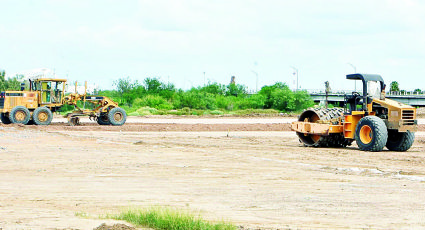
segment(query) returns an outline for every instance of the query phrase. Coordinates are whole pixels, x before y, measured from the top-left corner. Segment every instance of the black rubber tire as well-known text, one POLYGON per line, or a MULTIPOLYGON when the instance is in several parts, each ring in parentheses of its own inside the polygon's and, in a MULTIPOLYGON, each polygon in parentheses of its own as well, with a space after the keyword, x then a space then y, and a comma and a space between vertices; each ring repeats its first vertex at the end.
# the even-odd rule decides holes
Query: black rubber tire
POLYGON ((10 124, 11 122, 8 116, 4 113, 0 113, 0 119, 3 124, 10 124))
POLYGON ((100 125, 109 125, 112 123, 109 120, 109 119, 106 113, 101 113, 99 117, 97 119, 97 123, 100 125))
POLYGON ((35 110, 33 113, 33 120, 36 125, 50 125, 53 118, 53 115, 50 109, 46 107, 40 107, 36 109, 35 110))
POLYGON ((13 108, 9 114, 9 118, 12 124, 13 123, 22 124, 26 124, 29 122, 30 118, 30 113, 28 109, 26 107, 22 106, 17 106, 13 108), (22 117, 17 117, 17 115, 25 115, 22 117))
POLYGON ((108 114, 108 118, 110 123, 115 126, 119 126, 123 125, 126 121, 127 116, 125 110, 119 107, 117 107, 112 109, 111 109, 108 114))
POLYGON ((387 142, 388 137, 388 133, 387 128, 383 120, 378 117, 374 116, 366 116, 361 119, 357 125, 356 130, 356 134, 355 136, 356 142, 360 150, 365 151, 371 151, 375 152, 382 151, 382 150, 387 142), (371 130, 371 141, 368 143, 363 143, 360 137, 360 131, 363 126, 369 126, 371 130))
POLYGON ((409 131, 405 132, 399 132, 396 130, 388 130, 388 139, 386 145, 387 148, 392 151, 407 151, 412 145, 414 141, 415 136, 414 133, 409 131))

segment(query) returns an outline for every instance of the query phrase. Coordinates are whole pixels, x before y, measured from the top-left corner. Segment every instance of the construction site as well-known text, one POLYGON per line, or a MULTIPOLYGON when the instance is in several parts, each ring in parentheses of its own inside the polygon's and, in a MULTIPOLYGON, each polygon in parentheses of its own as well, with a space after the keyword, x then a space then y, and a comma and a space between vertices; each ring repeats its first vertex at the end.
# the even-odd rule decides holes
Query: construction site
POLYGON ((24 125, 18 124, 0 125, 1 167, 0 225, 4 229, 92 229, 103 223, 113 224, 118 221, 102 219, 98 216, 116 212, 129 206, 145 207, 154 205, 169 206, 197 211, 209 220, 225 220, 247 229, 345 229, 349 228, 396 229, 424 228, 424 198, 422 194, 425 188, 424 150, 425 146, 424 121, 419 112, 419 129, 412 147, 406 152, 383 151, 379 152, 360 151, 355 144, 345 148, 305 148, 290 127, 291 122, 296 121, 296 117, 213 118, 151 117, 129 117, 125 126, 100 126, 87 118, 81 119, 81 126, 69 126, 65 118, 55 117, 50 126, 24 125), (87 213, 88 217, 80 217, 77 213, 87 213))
POLYGON ((424 53, 425 1, 241 1, 97 1, 1 1, 0 26, 0 220, 0 230, 263 230, 333 229, 425 229, 425 118, 424 53))
POLYGON ((425 199, 422 195, 425 188, 424 150, 425 146, 425 115, 423 110, 385 98, 385 84, 379 75, 353 74, 346 77, 350 80, 362 80, 364 92, 345 96, 345 108, 309 108, 297 116, 260 116, 246 117, 224 116, 130 116, 108 97, 77 92, 65 94, 64 86, 67 80, 42 78, 30 80, 28 86, 22 85, 21 91, 1 91, 0 159, 0 217, 0 228, 7 229, 90 229, 119 223, 134 230, 131 224, 106 218, 106 216, 130 207, 171 207, 198 213, 210 221, 226 221, 242 229, 393 229, 425 228, 425 199), (63 116, 52 113, 67 104, 75 109, 63 116))

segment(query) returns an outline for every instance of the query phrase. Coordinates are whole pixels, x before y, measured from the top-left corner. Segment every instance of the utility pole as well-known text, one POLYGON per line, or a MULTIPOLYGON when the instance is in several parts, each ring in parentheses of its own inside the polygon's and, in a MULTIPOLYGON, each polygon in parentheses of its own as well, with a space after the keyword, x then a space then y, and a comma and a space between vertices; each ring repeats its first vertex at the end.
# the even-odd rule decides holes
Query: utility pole
POLYGON ((204 70, 203 74, 204 76, 204 88, 206 85, 206 77, 205 79, 206 74, 204 70))
POLYGON ((328 96, 331 90, 329 83, 329 81, 326 81, 325 84, 325 91, 326 95, 325 104, 325 108, 328 108, 328 96))
POLYGON ((296 75, 297 80, 296 85, 296 91, 298 91, 298 69, 292 66, 290 66, 295 72, 294 71, 293 75, 297 74, 296 75))

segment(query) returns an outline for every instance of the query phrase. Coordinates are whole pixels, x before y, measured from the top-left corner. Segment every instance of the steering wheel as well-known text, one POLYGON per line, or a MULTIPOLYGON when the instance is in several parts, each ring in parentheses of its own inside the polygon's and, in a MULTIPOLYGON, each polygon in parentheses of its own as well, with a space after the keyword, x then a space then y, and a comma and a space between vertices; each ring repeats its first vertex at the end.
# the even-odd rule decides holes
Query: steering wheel
POLYGON ((355 97, 361 97, 360 93, 354 91, 353 93, 352 91, 352 95, 355 97))

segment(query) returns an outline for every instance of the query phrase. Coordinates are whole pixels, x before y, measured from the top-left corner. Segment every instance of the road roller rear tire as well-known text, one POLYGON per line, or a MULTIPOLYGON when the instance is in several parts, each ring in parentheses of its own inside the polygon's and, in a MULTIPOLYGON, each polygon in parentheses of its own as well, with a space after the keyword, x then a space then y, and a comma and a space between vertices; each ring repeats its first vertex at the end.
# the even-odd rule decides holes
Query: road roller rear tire
POLYGON ((381 118, 374 116, 366 116, 361 119, 357 125, 356 130, 356 134, 355 136, 356 142, 360 150, 365 151, 370 151, 375 152, 382 151, 387 142, 388 137, 388 133, 387 128, 384 122, 381 118))
POLYGON ((405 132, 400 132, 397 130, 388 130, 388 139, 386 145, 387 148, 391 151, 401 151, 399 152, 407 151, 412 145, 414 141, 415 136, 414 133, 409 131, 405 132))

